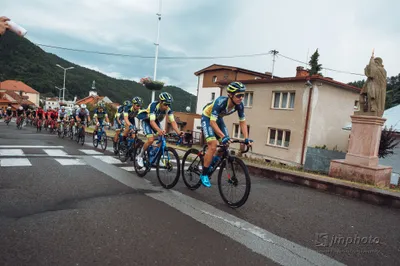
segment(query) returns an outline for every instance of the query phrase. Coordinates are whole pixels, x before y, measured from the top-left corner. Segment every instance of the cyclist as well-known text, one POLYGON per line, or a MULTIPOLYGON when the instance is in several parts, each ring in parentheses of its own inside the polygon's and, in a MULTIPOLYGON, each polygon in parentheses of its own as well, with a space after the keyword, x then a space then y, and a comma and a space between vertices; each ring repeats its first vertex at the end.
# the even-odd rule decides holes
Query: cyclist
POLYGON ((215 161, 220 157, 216 156, 213 160, 213 155, 215 154, 218 143, 217 138, 224 144, 229 144, 230 140, 228 132, 223 120, 223 116, 230 115, 237 111, 239 117, 240 129, 244 136, 246 145, 251 145, 252 140, 248 139, 248 133, 247 124, 245 120, 244 105, 242 101, 244 97, 244 93, 246 89, 245 85, 240 82, 231 82, 227 88, 228 96, 221 96, 206 105, 203 109, 201 121, 202 128, 208 147, 207 151, 204 157, 204 161, 202 175, 200 176, 202 184, 206 187, 211 187, 208 174, 209 168, 212 161, 215 161))
POLYGON ((17 118, 16 122, 18 125, 19 121, 21 121, 22 124, 23 122, 23 120, 25 116, 25 112, 22 106, 21 106, 17 109, 16 114, 17 118), (21 120, 22 118, 22 122, 21 120))
POLYGON ((136 96, 135 98, 134 96, 130 104, 126 106, 125 106, 123 115, 125 124, 125 129, 123 134, 123 138, 126 142, 126 138, 130 130, 134 130, 136 129, 135 120, 139 112, 139 111, 143 104, 143 102, 142 98, 136 96))
POLYGON ((61 121, 65 121, 67 120, 67 116, 68 116, 64 106, 62 106, 58 112, 58 116, 57 127, 58 130, 61 121))
MULTIPOLYGON (((39 107, 36 111, 32 113, 33 116, 38 118, 38 119, 37 123, 45 117, 45 113, 43 109, 41 108, 43 107, 39 107)), ((34 125, 37 126, 37 125, 38 124, 34 125)))
POLYGON ((140 167, 143 167, 143 154, 146 149, 154 142, 154 135, 165 135, 165 131, 161 129, 160 123, 165 117, 167 115, 173 129, 179 135, 183 135, 185 132, 180 131, 174 118, 173 112, 170 107, 173 101, 172 97, 168 92, 163 92, 159 94, 159 100, 154 102, 150 103, 147 109, 140 110, 137 116, 138 119, 142 121, 143 131, 147 138, 147 142, 145 143, 143 148, 140 153, 137 157, 137 162, 140 167))
POLYGON ((114 138, 113 145, 115 149, 117 143, 120 132, 124 125, 124 119, 123 121, 124 115, 124 108, 131 103, 129 102, 131 101, 127 100, 125 101, 124 101, 123 105, 118 107, 114 117, 114 127, 116 131, 114 138))
POLYGON ((108 126, 109 122, 109 120, 108 115, 105 109, 105 104, 101 102, 101 103, 98 104, 98 108, 94 111, 93 119, 95 124, 95 129, 93 133, 95 137, 96 140, 97 138, 97 134, 98 126, 102 126, 104 121, 105 120, 108 126))
MULTIPOLYGON (((81 104, 80 107, 80 109, 77 109, 76 114, 76 119, 78 122, 87 120, 87 122, 88 122, 92 121, 90 119, 89 111, 86 107, 86 104, 81 104)), ((83 123, 83 127, 85 130, 85 126, 83 123)))
POLYGON ((6 119, 9 120, 7 119, 11 120, 12 114, 12 109, 11 104, 8 104, 8 106, 6 110, 6 119))

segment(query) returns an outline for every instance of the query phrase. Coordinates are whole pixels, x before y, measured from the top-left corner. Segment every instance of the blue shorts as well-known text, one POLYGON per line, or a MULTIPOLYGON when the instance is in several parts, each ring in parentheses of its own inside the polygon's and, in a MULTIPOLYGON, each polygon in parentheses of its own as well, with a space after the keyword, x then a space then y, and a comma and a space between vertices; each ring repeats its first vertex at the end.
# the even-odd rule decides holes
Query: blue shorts
MULTIPOLYGON (((201 122, 202 129, 206 142, 213 140, 217 140, 217 138, 210 124, 210 118, 206 116, 202 115, 201 122)), ((222 118, 218 118, 216 121, 218 126, 220 129, 224 134, 224 135, 229 137, 228 131, 226 126, 222 118)), ((218 137, 219 142, 222 139, 218 137)))
POLYGON ((114 119, 114 128, 117 130, 122 128, 122 124, 119 124, 117 121, 117 119, 114 119))
MULTIPOLYGON (((146 119, 148 120, 143 120, 142 123, 143 131, 147 138, 152 137, 155 135, 157 135, 157 131, 152 128, 150 124, 150 120, 146 119)), ((155 120, 156 123, 161 130, 161 127, 160 122, 157 120, 155 120)))

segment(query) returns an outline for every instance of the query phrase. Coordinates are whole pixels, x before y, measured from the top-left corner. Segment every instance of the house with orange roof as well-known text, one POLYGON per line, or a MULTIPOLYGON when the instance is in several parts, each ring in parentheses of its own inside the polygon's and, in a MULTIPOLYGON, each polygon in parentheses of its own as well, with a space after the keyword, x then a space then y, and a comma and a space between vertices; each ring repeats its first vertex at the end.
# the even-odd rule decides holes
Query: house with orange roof
POLYGON ((0 92, 5 92, 10 91, 15 93, 19 95, 20 96, 28 96, 27 100, 28 100, 36 106, 39 106, 39 103, 40 93, 24 83, 20 81, 12 80, 5 80, 7 81, 0 82, 0 92))
POLYGON ((9 107, 8 106, 10 104, 13 110, 17 110, 19 106, 24 105, 34 106, 36 105, 32 102, 28 100, 29 96, 21 96, 17 93, 14 91, 3 91, 5 92, 0 92, 0 109, 9 107))
MULTIPOLYGON (((199 78, 199 90, 207 91, 204 93, 198 92, 198 95, 205 95, 211 87, 217 87, 214 97, 208 98, 208 103, 218 97, 227 95, 226 88, 231 81, 239 81, 245 84, 247 88, 243 100, 249 136, 255 143, 250 151, 245 155, 269 161, 273 161, 289 165, 300 166, 304 165, 307 152, 309 148, 320 147, 324 146, 328 149, 346 152, 348 147, 349 133, 341 129, 351 122, 351 116, 359 107, 359 88, 319 75, 311 75, 302 67, 297 67, 295 77, 280 77, 240 78, 212 79, 215 74, 211 72, 211 76, 205 72, 195 72, 204 76, 199 78)), ((224 120, 231 138, 243 139, 244 137, 241 131, 238 115, 224 116, 224 120)), ((200 131, 200 121, 195 121, 194 127, 200 131)), ((204 103, 198 102, 197 110, 203 109, 204 103)), ((232 148, 238 149, 240 145, 232 144, 232 148)))
POLYGON ((96 91, 91 90, 90 92, 89 90, 89 96, 86 97, 82 99, 76 101, 77 106, 78 105, 83 104, 88 104, 95 105, 100 102, 109 103, 114 103, 106 96, 99 96, 96 91))

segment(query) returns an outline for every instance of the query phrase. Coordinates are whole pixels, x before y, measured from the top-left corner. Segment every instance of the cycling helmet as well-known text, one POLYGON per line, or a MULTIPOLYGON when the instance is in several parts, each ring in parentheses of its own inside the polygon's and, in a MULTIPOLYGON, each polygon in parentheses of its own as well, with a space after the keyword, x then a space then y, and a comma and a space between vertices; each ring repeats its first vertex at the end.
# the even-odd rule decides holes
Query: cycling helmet
POLYGON ((98 107, 103 108, 105 107, 105 104, 102 102, 98 104, 98 107))
POLYGON ((163 92, 159 94, 159 99, 163 102, 165 102, 169 104, 172 104, 173 100, 172 95, 166 92, 163 92))
POLYGON ((142 105, 143 103, 143 102, 142 98, 135 96, 137 97, 135 97, 132 99, 132 103, 135 104, 142 105))
POLYGON ((65 110, 65 107, 63 106, 62 105, 61 110, 65 110))
POLYGON ((87 108, 86 107, 86 104, 82 104, 79 106, 83 109, 87 108))
POLYGON ((126 106, 130 105, 130 101, 126 100, 127 101, 124 101, 123 105, 126 106))
POLYGON ((227 92, 230 93, 232 93, 245 92, 246 88, 244 84, 240 82, 232 82, 228 85, 227 90, 227 92))
POLYGON ((20 105, 19 110, 23 110, 23 107, 21 106, 20 105))
POLYGON ((75 105, 75 109, 79 109, 79 105, 75 105))

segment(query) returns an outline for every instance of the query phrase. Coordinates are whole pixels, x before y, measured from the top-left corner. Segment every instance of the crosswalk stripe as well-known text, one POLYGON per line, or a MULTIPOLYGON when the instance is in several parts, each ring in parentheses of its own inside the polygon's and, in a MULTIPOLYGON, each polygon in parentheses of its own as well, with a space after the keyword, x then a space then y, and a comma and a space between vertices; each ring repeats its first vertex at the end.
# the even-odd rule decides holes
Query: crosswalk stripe
POLYGON ((47 153, 50 156, 64 156, 69 155, 66 152, 60 149, 43 149, 43 151, 47 153))
POLYGON ((61 149, 59 148, 64 148, 64 146, 50 146, 34 145, 0 145, 0 148, 48 148, 48 149, 52 148, 56 148, 61 149))
POLYGON ((93 156, 93 158, 100 160, 109 164, 121 164, 121 161, 111 156, 93 156))
POLYGON ((21 166, 30 166, 32 165, 28 159, 24 158, 9 158, 7 159, 0 159, 0 166, 3 167, 21 166))
POLYGON ((121 169, 132 172, 135 171, 134 167, 120 167, 121 169))
POLYGON ((22 150, 23 149, 0 149, 0 156, 23 156, 24 154, 22 150))
POLYGON ((79 165, 85 165, 87 164, 83 161, 79 159, 54 159, 62 165, 64 166, 79 165))
POLYGON ((103 154, 103 153, 93 150, 87 149, 82 149, 78 150, 88 155, 90 155, 103 154))

